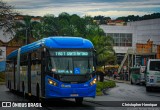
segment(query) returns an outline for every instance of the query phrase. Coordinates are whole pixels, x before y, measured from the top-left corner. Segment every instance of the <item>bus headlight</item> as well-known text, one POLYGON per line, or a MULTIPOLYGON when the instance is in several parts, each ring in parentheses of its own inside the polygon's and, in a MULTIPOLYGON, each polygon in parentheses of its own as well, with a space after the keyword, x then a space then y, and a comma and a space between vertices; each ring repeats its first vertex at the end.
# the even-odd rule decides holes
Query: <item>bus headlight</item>
POLYGON ((95 84, 96 84, 96 78, 93 78, 95 79, 91 81, 90 84, 91 86, 95 84))
POLYGON ((48 83, 51 85, 57 86, 57 83, 54 81, 50 79, 48 79, 48 83))

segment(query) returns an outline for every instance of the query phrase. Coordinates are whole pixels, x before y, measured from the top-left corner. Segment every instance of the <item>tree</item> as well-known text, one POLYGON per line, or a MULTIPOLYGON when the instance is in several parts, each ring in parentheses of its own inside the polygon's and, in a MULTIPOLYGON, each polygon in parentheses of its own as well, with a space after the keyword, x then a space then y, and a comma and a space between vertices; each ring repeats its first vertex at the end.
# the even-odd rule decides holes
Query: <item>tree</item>
POLYGON ((92 23, 94 22, 89 20, 93 18, 87 17, 86 30, 86 38, 90 40, 93 43, 96 50, 96 54, 98 62, 97 63, 98 65, 96 66, 104 66, 106 64, 110 64, 112 63, 113 65, 116 59, 115 54, 113 47, 113 38, 109 36, 106 36, 103 30, 95 23, 92 23))
POLYGON ((103 66, 107 64, 114 64, 116 59, 115 54, 115 52, 113 48, 113 41, 112 37, 108 36, 91 36, 86 38, 88 39, 94 44, 94 48, 96 49, 97 62, 97 66, 103 66))
POLYGON ((29 38, 32 37, 33 37, 33 33, 34 29, 33 27, 37 24, 39 23, 35 21, 32 21, 32 17, 27 15, 28 16, 23 16, 23 20, 21 21, 17 21, 14 27, 16 33, 15 37, 18 38, 20 38, 24 40, 25 44, 29 44, 30 43, 29 38))
POLYGON ((98 60, 98 66, 101 66, 107 64, 114 63, 116 58, 114 53, 115 53, 113 49, 113 39, 110 37, 105 35, 104 31, 95 23, 93 22, 93 18, 89 16, 80 17, 77 15, 76 14, 70 15, 66 13, 61 13, 58 17, 54 17, 54 15, 45 15, 41 20, 41 22, 36 24, 33 28, 35 31, 34 35, 41 36, 37 39, 49 36, 59 35, 60 36, 76 36, 83 37, 87 39, 91 40, 95 47, 98 60))
POLYGON ((0 1, 0 29, 3 29, 3 31, 9 33, 14 34, 13 26, 15 22, 15 15, 19 14, 15 11, 14 12, 13 6, 9 5, 1 0, 0 1))

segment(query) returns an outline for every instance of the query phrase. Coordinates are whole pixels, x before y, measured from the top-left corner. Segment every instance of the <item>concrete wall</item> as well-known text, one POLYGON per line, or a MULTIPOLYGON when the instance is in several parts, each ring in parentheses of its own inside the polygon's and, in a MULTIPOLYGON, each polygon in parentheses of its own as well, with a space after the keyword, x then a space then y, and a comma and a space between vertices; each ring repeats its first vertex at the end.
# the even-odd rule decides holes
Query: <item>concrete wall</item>
MULTIPOLYGON (((149 40, 148 39, 152 40, 154 44, 160 44, 160 17, 159 19, 155 19, 147 20, 132 22, 127 23, 127 25, 125 26, 114 26, 104 25, 100 25, 100 26, 104 31, 106 33, 132 33, 132 47, 134 48, 136 47, 136 43, 145 43, 149 40)), ((116 53, 126 53, 128 48, 131 48, 129 47, 114 47, 116 53)))
POLYGON ((127 23, 128 26, 133 26, 136 30, 136 35, 138 44, 139 43, 146 43, 147 40, 150 39, 155 43, 153 44, 160 44, 160 19, 150 19, 152 20, 147 20, 132 22, 127 23))

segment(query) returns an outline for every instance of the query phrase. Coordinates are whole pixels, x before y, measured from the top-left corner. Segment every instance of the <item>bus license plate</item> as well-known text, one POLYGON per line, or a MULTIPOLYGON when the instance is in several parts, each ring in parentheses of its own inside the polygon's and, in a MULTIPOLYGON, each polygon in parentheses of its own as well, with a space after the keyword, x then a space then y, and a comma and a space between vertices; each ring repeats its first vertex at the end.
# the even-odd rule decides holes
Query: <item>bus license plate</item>
POLYGON ((80 96, 77 94, 72 94, 69 96, 80 96))

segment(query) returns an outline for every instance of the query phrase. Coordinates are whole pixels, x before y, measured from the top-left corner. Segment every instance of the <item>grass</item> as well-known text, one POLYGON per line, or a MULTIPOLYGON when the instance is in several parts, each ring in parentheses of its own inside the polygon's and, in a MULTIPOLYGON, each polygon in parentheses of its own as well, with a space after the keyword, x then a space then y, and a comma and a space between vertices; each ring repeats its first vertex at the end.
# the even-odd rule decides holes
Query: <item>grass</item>
POLYGON ((96 95, 103 95, 102 89, 103 90, 107 88, 112 88, 116 86, 116 83, 113 81, 106 81, 102 82, 97 82, 96 95))
POLYGON ((5 82, 5 73, 4 72, 0 72, 0 82, 5 82))

